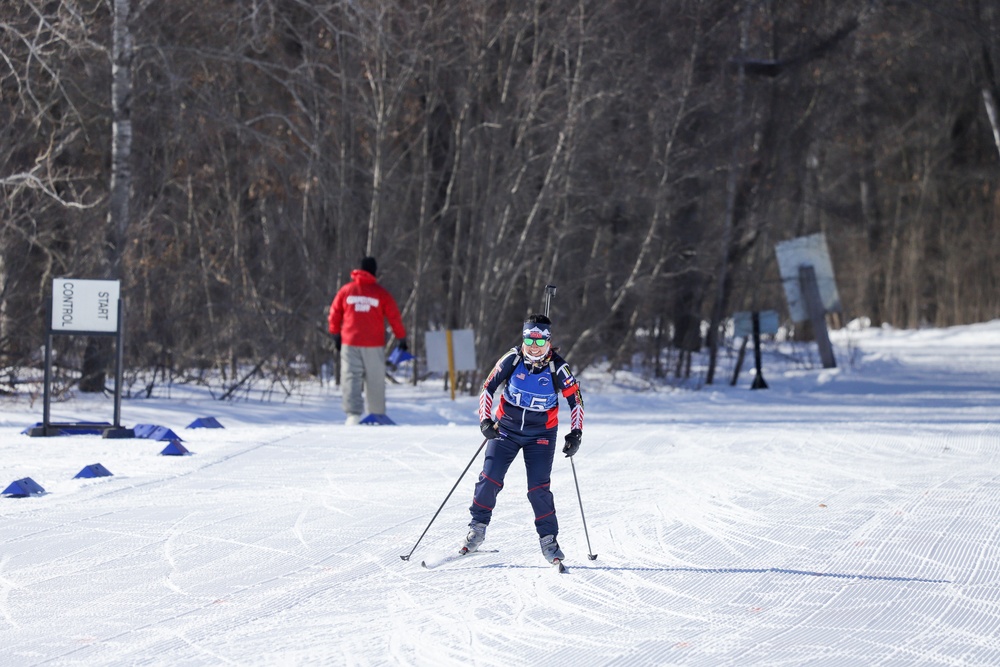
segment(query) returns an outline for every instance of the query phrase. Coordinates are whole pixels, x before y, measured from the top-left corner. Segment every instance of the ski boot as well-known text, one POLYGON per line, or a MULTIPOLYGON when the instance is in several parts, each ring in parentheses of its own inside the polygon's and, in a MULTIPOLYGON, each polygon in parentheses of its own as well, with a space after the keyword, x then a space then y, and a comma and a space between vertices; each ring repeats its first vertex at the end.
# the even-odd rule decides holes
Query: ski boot
POLYGON ((540 538, 540 546, 543 555, 549 563, 554 565, 561 561, 565 558, 554 535, 547 535, 540 538))
POLYGON ((469 525, 470 529, 460 550, 463 553, 472 552, 477 551, 479 547, 485 539, 485 535, 487 524, 473 521, 469 525))

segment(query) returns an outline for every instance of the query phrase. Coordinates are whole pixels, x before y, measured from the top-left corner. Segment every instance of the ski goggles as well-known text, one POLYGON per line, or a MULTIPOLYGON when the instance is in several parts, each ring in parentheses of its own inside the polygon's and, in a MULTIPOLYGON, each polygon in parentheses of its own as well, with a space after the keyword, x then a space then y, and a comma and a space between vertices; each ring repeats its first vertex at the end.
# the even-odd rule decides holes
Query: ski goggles
POLYGON ((534 345, 538 347, 544 347, 549 341, 544 338, 524 338, 523 341, 524 345, 530 347, 534 345))

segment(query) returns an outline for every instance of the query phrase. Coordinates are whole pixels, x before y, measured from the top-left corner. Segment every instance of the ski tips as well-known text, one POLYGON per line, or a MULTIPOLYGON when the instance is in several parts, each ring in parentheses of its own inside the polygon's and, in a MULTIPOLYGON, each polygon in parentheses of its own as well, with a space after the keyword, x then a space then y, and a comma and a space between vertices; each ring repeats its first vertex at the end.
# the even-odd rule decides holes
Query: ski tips
POLYGON ((453 552, 437 558, 432 557, 421 561, 421 565, 427 569, 434 569, 456 561, 470 558, 475 556, 493 554, 498 553, 498 550, 492 549, 469 551, 466 550, 453 552))

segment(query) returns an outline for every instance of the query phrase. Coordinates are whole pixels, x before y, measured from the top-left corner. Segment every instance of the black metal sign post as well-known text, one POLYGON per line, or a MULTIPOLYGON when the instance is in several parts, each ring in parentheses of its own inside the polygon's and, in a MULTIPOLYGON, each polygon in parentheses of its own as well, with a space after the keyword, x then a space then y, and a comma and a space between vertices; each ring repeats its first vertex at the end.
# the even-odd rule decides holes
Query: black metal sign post
POLYGON ((29 435, 35 436, 38 435, 43 436, 48 435, 47 431, 51 422, 50 417, 50 397, 51 375, 51 354, 53 338, 51 324, 51 303, 48 309, 49 316, 48 322, 44 360, 43 412, 43 421, 42 432, 36 433, 37 428, 29 430, 29 435))
POLYGON ((768 386, 762 375, 762 366, 761 343, 760 336, 761 336, 760 313, 757 311, 752 311, 752 318, 756 374, 750 389, 767 389, 768 386))
POLYGON ((57 279, 53 284, 53 296, 50 304, 46 340, 43 397, 43 420, 41 424, 28 430, 28 436, 39 437, 55 436, 75 432, 101 431, 104 438, 134 438, 134 429, 124 428, 121 424, 121 400, 124 353, 124 304, 121 298, 111 299, 112 293, 117 295, 118 281, 93 281, 57 279), (116 345, 114 401, 114 423, 52 423, 51 418, 52 349, 54 335, 114 336, 116 345), (113 325, 110 311, 112 303, 117 307, 113 325), (61 286, 62 293, 57 293, 57 286, 61 286), (113 286, 113 291, 104 287, 108 285, 113 286), (55 305, 61 297, 60 306, 55 305))
POLYGON ((119 297, 118 305, 117 332, 115 336, 116 342, 116 356, 113 428, 104 429, 103 438, 131 438, 135 437, 133 429, 129 429, 121 427, 121 408, 124 356, 124 303, 119 297))
POLYGON ((734 336, 744 338, 739 351, 730 386, 735 386, 742 368, 746 350, 749 341, 752 335, 754 346, 754 353, 756 374, 750 389, 766 389, 768 386, 762 375, 761 334, 777 334, 779 326, 778 313, 772 310, 766 311, 741 311, 733 314, 734 336))

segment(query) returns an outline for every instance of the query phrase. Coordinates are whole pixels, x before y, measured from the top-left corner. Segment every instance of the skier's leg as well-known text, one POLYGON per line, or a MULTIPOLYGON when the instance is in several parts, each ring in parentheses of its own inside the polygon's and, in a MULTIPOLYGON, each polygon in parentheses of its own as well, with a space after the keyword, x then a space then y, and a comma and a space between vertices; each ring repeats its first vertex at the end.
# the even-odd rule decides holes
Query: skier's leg
POLYGON ((527 496, 534 512, 536 531, 540 537, 559 534, 553 495, 550 490, 550 479, 556 442, 556 431, 552 430, 524 445, 523 454, 526 470, 528 489, 527 496))
POLYGON ((518 452, 519 446, 507 439, 489 440, 487 445, 483 470, 475 487, 473 500, 470 510, 473 522, 489 524, 497 496, 502 489, 504 478, 510 465, 518 452))

